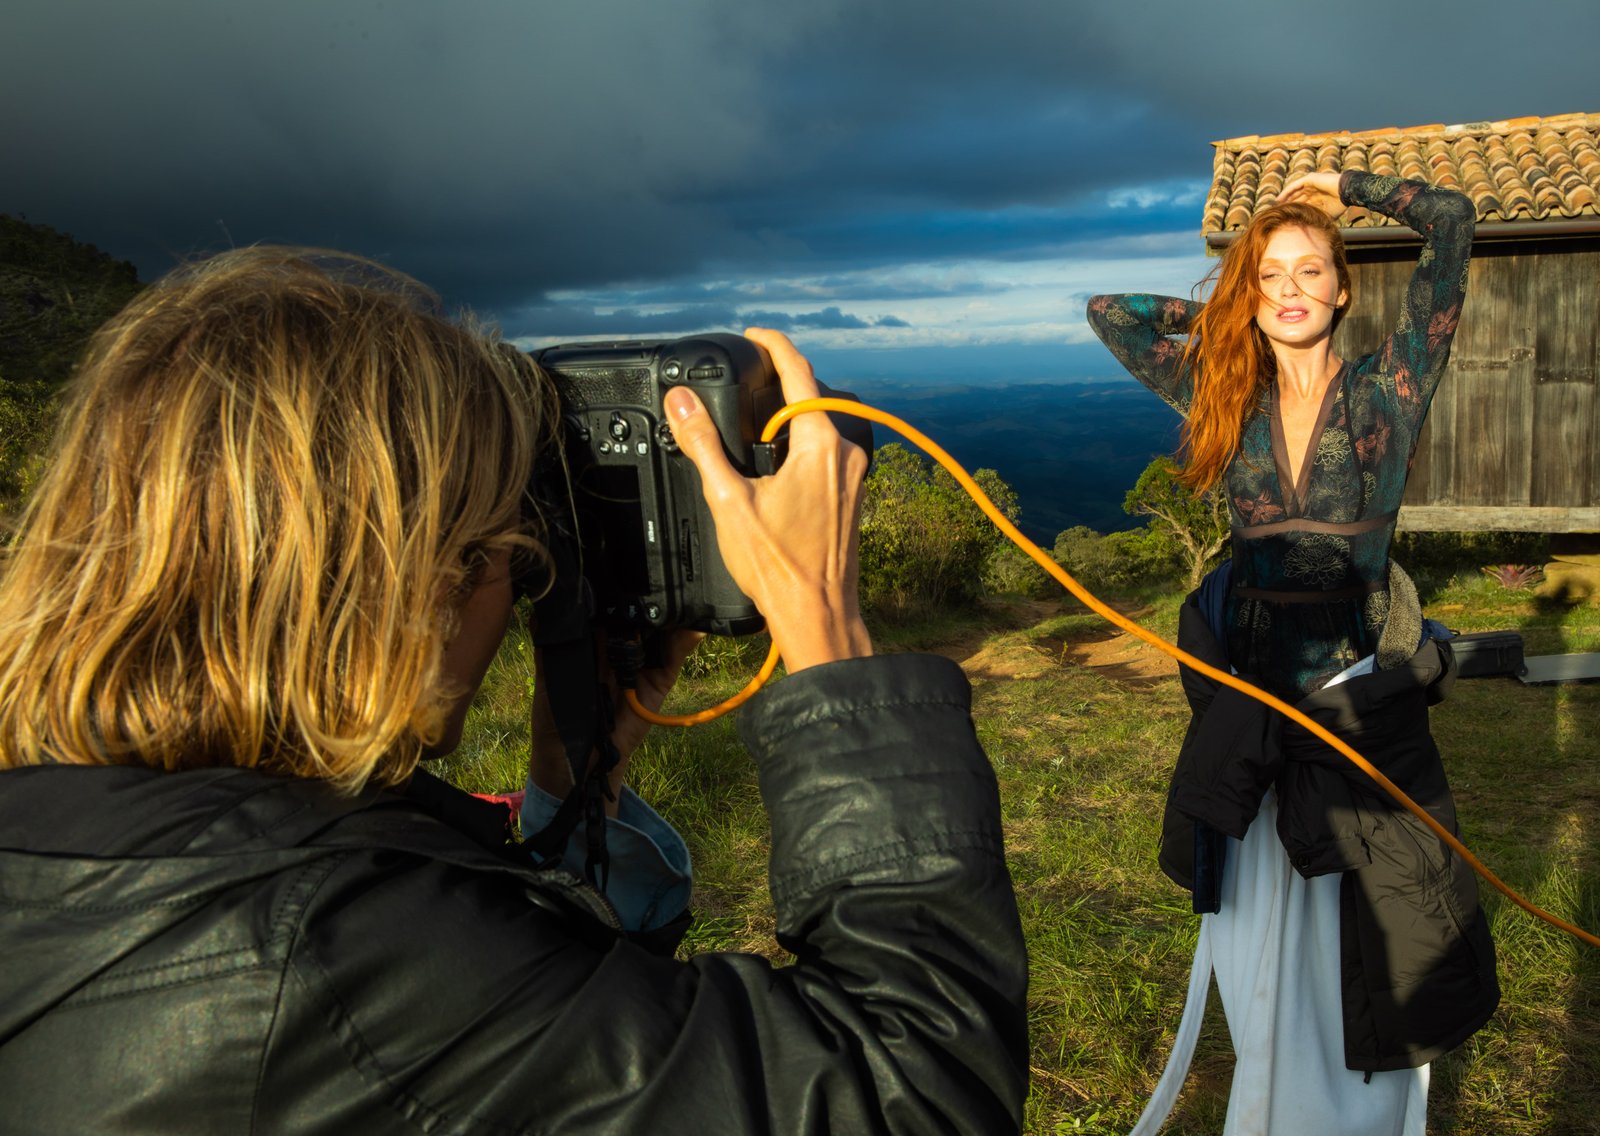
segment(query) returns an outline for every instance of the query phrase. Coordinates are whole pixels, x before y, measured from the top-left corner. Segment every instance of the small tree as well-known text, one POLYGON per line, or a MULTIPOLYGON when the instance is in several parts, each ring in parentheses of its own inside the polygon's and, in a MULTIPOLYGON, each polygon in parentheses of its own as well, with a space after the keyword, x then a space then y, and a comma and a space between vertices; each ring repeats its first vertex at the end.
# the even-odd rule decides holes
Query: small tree
POLYGON ((1178 467, 1169 457, 1159 456, 1148 465, 1124 500, 1124 510, 1131 515, 1149 516, 1151 528, 1172 542, 1188 569, 1188 585, 1191 590, 1198 585, 1215 559, 1228 545, 1230 534, 1226 499, 1217 487, 1197 494, 1177 480, 1178 467))
MULTIPOLYGON (((860 585, 862 604, 869 609, 895 614, 944 606, 969 604, 982 594, 985 571, 991 557, 1005 539, 949 473, 898 443, 891 443, 878 448, 867 482, 861 522, 860 585)), ((977 470, 974 479, 1004 515, 1014 520, 1018 512, 1016 495, 992 469, 977 470)))

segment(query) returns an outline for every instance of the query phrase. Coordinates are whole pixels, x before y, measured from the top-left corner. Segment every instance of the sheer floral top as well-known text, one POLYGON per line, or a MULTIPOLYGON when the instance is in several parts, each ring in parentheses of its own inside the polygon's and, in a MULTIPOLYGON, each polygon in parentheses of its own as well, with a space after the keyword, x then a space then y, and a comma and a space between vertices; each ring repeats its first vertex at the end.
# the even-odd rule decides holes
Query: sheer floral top
MULTIPOLYGON (((1294 484, 1273 384, 1244 424, 1239 451, 1224 474, 1232 528, 1232 587, 1227 604, 1228 650, 1232 665, 1267 689, 1291 698, 1319 689, 1328 679, 1373 651, 1388 610, 1387 557, 1416 441, 1446 361, 1463 302, 1475 212, 1466 196, 1416 182, 1346 170, 1339 183, 1342 200, 1397 219, 1422 235, 1424 245, 1394 330, 1373 354, 1343 363, 1327 391, 1298 483, 1294 484)), ((1202 305, 1182 299, 1139 294, 1095 297, 1088 304, 1089 323, 1126 369, 1181 413, 1186 413, 1193 391, 1192 377, 1181 363, 1182 339, 1202 305)))

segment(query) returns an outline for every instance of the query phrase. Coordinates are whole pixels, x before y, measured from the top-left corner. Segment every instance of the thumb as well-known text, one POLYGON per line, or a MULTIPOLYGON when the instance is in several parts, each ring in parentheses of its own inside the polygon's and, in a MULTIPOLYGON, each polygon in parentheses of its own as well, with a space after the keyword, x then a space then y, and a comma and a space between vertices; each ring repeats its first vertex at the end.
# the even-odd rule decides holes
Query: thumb
POLYGON ((719 431, 696 394, 686 387, 676 386, 666 393, 664 404, 674 436, 680 449, 695 465, 707 489, 727 486, 730 479, 738 479, 739 475, 728 460, 723 448, 719 431))

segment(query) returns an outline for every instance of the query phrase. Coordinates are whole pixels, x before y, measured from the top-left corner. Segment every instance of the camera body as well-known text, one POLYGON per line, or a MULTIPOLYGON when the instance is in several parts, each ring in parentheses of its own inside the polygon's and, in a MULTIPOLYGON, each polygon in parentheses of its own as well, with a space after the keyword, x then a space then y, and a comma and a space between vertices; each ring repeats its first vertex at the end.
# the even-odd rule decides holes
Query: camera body
MULTIPOLYGON (((581 575, 592 596, 594 614, 611 629, 643 635, 685 627, 722 635, 746 635, 763 629, 765 619, 728 573, 719 552, 714 524, 701 492, 698 471, 679 450, 663 411, 663 397, 672 386, 687 385, 695 391, 716 425, 731 463, 747 477, 775 472, 786 449, 786 433, 769 445, 757 441, 762 427, 785 402, 780 383, 766 350, 740 335, 713 333, 669 341, 575 343, 536 350, 532 357, 553 382, 558 396, 567 474, 565 501, 547 484, 541 498, 559 514, 551 522, 551 540, 575 542, 581 575)), ((835 416, 842 433, 871 452, 871 430, 859 418, 835 416)))

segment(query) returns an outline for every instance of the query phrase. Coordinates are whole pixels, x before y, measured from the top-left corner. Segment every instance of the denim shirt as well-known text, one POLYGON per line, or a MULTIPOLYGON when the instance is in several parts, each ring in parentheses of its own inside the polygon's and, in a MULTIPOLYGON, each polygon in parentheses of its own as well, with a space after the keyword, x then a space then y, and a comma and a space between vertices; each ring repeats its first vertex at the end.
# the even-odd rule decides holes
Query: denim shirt
MULTIPOLYGON (((606 894, 626 931, 650 931, 666 925, 687 908, 692 888, 692 868, 688 849, 681 836, 652 807, 625 785, 619 795, 618 816, 607 819, 606 844, 611 862, 606 894)), ((523 833, 538 832, 552 820, 561 801, 528 781, 519 819, 523 833)), ((572 832, 560 857, 563 866, 582 876, 586 857, 584 829, 581 823, 572 832)))

